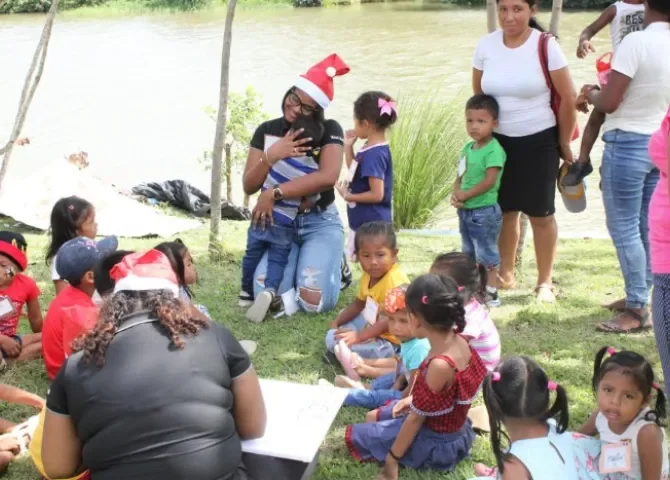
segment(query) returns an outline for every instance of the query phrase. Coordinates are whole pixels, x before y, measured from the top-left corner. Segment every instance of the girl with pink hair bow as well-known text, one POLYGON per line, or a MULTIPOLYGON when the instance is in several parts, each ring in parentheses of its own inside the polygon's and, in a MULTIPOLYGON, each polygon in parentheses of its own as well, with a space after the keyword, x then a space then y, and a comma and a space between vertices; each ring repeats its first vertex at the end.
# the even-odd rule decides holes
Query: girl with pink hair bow
POLYGON ((392 203, 393 173, 391 153, 386 137, 387 130, 396 122, 398 117, 395 103, 389 95, 379 91, 370 91, 362 94, 354 103, 354 129, 345 132, 345 156, 348 172, 346 180, 338 184, 337 189, 348 205, 349 238, 347 248, 347 255, 351 258, 355 258, 355 232, 362 224, 374 221, 392 222, 392 203), (365 144, 354 154, 354 145, 358 139, 365 139, 365 144))

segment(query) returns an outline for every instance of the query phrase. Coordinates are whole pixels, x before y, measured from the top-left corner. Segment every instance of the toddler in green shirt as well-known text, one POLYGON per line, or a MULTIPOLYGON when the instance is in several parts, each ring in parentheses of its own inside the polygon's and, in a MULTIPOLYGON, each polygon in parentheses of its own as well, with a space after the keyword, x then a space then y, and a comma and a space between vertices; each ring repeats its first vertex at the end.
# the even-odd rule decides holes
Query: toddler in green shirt
POLYGON ((497 290, 498 268, 500 264, 498 241, 502 223, 502 213, 497 201, 501 178, 506 158, 505 152, 492 133, 498 122, 499 105, 493 96, 482 94, 478 94, 469 99, 466 105, 466 126, 468 134, 473 140, 467 143, 462 151, 458 167, 458 173, 450 203, 458 209, 459 226, 462 242, 462 251, 471 255, 488 272, 487 293, 487 305, 497 307, 500 303, 497 290))

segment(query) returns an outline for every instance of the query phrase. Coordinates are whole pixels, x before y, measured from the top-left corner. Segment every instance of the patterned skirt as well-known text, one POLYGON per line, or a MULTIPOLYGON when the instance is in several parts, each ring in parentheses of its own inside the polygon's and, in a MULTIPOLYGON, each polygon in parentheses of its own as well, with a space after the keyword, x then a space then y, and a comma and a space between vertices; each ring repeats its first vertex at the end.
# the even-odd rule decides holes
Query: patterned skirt
MULTIPOLYGON (((439 433, 424 427, 420 429, 410 447, 399 462, 403 466, 416 469, 432 469, 446 471, 452 471, 458 462, 468 457, 475 437, 469 418, 459 432, 451 433, 439 433)), ((348 425, 345 434, 345 441, 351 455, 359 461, 369 461, 384 462, 403 424, 405 417, 389 418, 392 404, 378 410, 379 422, 348 425)))

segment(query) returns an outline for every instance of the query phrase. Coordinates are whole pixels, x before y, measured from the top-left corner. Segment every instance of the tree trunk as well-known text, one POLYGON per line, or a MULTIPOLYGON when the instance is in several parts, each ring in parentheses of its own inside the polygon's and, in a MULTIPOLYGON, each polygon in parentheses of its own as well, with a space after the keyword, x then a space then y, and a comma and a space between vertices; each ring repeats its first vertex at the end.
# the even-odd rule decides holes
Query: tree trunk
POLYGON ((14 145, 20 134, 29 108, 42 75, 43 71, 53 24, 58 8, 59 0, 52 0, 52 1, 38 45, 35 52, 22 90, 14 126, 7 143, 4 147, 0 149, 0 154, 4 154, 0 171, 0 189, 6 174, 14 145))
POLYGON ((487 0, 486 4, 487 6, 487 26, 489 33, 490 33, 496 30, 496 26, 497 22, 496 20, 497 6, 496 0, 487 0))
POLYGON ((558 37, 560 26, 560 20, 562 12, 562 6, 563 0, 553 0, 552 5, 552 11, 550 23, 550 32, 556 37, 558 37))
POLYGON ((224 30, 221 65, 220 94, 214 143, 212 155, 211 206, 211 223, 209 243, 210 256, 214 259, 220 258, 222 251, 220 239, 221 199, 221 180, 222 158, 225 141, 228 103, 230 61, 232 37, 232 27, 237 0, 228 0, 228 6, 224 30))
POLYGON ((523 265, 523 256, 529 222, 527 215, 521 213, 520 218, 520 232, 519 241, 517 247, 515 262, 515 269, 521 272, 523 265))
POLYGON ((246 194, 244 196, 243 205, 244 207, 249 208, 250 200, 250 196, 246 194))
POLYGON ((225 148, 225 166, 226 188, 226 197, 227 201, 232 203, 232 158, 231 145, 226 143, 225 148))

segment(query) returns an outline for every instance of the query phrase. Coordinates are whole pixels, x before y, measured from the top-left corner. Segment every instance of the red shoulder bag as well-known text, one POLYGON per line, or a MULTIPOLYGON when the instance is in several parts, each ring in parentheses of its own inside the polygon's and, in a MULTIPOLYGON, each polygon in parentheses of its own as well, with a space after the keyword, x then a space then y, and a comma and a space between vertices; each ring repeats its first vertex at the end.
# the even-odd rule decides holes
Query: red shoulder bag
MULTIPOLYGON (((561 99, 552 82, 549 70, 548 59, 548 42, 554 36, 544 31, 540 36, 538 50, 540 62, 545 78, 548 87, 550 91, 550 105, 556 117, 557 123, 560 129, 558 117, 560 104, 561 104, 561 99)), ((579 126, 575 125, 574 131, 570 140, 574 140, 578 138, 580 134, 579 126)))

